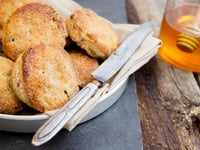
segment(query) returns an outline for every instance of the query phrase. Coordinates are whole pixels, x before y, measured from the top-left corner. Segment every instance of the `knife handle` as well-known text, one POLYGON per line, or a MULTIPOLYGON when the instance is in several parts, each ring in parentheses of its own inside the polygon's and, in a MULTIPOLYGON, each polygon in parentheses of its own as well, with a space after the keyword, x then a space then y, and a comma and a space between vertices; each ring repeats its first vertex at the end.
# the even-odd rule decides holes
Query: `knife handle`
POLYGON ((98 87, 99 83, 95 81, 98 84, 92 83, 88 83, 79 93, 60 109, 48 120, 38 129, 33 137, 32 142, 33 145, 38 146, 48 141, 56 135, 64 126, 79 109, 96 93, 98 89, 98 87))

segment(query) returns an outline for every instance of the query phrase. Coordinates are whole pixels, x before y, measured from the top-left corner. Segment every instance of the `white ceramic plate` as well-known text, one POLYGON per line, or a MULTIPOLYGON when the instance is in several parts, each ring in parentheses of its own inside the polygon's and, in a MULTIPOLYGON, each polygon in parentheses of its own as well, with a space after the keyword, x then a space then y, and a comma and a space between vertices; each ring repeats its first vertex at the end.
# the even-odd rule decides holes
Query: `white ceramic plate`
MULTIPOLYGON (((34 132, 50 117, 46 114, 26 115, 16 115, 0 114, 0 130, 7 131, 16 132, 29 133, 34 132)), ((127 84, 127 80, 123 80, 116 86, 106 94, 102 96, 98 104, 82 119, 80 123, 82 123, 91 119, 97 116, 104 111, 109 108, 112 104, 116 102, 123 92, 124 91, 127 84)), ((68 15, 74 10, 81 7, 80 5, 73 1, 69 0, 56 0, 58 1, 52 0, 43 0, 43 3, 46 3, 54 7, 59 14, 64 18, 68 15)), ((122 36, 121 34, 120 37, 122 36)))
MULTIPOLYGON (((45 114, 29 115, 16 115, 0 114, 0 130, 7 131, 15 132, 28 133, 35 132, 49 117, 49 116, 45 114)), ((124 91, 126 87, 128 79, 124 80, 123 80, 115 87, 101 98, 100 102, 82 119, 80 123, 82 123, 91 119, 97 116, 103 112, 107 109, 114 103, 116 102, 124 91)))
MULTIPOLYGON (((0 114, 0 130, 6 131, 17 132, 28 133, 35 132, 49 117, 49 116, 45 114, 29 115, 14 115, 0 114)), ((124 91, 126 87, 128 80, 128 78, 124 78, 123 80, 119 80, 119 83, 113 87, 110 91, 100 98, 99 103, 82 119, 80 123, 82 123, 91 119, 97 116, 106 110, 119 99, 119 98, 124 91)), ((51 5, 58 11, 60 12, 58 13, 64 17, 65 17, 70 14, 70 12, 74 10, 75 9, 80 8, 80 5, 70 0, 44 0, 42 1, 51 5)), ((123 41, 128 34, 134 29, 135 25, 128 25, 130 24, 121 25, 116 24, 114 27, 119 35, 122 41, 123 41)), ((146 59, 143 63, 136 64, 133 68, 136 67, 135 70, 138 66, 138 68, 152 57, 154 56, 152 55, 153 56, 147 56, 150 58, 143 58, 146 59)), ((141 59, 138 60, 142 61, 141 59)))

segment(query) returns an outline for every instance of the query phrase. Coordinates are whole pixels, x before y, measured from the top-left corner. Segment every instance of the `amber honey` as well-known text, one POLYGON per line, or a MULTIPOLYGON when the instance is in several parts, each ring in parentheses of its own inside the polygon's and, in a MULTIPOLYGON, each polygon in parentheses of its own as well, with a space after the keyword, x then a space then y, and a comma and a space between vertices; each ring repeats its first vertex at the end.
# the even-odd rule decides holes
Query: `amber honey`
POLYGON ((178 48, 177 49, 176 43, 177 37, 180 32, 182 32, 182 27, 183 29, 184 25, 192 22, 197 11, 198 7, 198 5, 194 5, 190 4, 189 5, 185 5, 177 6, 166 11, 161 27, 160 35, 159 36, 160 38, 163 42, 162 46, 159 50, 159 54, 164 60, 173 65, 179 68, 190 71, 196 72, 200 72, 200 46, 192 53, 185 52, 178 48))

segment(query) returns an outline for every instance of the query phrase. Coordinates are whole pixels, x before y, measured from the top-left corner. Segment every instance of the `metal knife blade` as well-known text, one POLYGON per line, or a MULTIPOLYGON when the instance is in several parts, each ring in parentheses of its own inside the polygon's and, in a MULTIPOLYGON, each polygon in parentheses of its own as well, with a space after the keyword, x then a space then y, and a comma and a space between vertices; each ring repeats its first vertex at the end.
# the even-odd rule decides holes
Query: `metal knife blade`
POLYGON ((140 45, 141 43, 148 34, 153 30, 154 26, 155 25, 151 22, 147 22, 142 25, 130 35, 128 37, 125 41, 125 42, 121 44, 119 48, 109 57, 92 73, 93 77, 102 82, 106 82, 108 80, 122 67, 135 52, 140 45))
POLYGON ((60 109, 38 129, 33 137, 32 142, 33 145, 37 146, 41 145, 45 143, 54 137, 64 126, 76 113, 82 107, 83 107, 96 92, 101 84, 109 80, 128 60, 135 52, 138 48, 147 35, 151 33, 152 32, 154 28, 154 24, 152 22, 148 22, 143 24, 137 29, 127 37, 127 38, 114 53, 109 56, 92 74, 92 75, 98 80, 87 84, 79 93, 60 109))

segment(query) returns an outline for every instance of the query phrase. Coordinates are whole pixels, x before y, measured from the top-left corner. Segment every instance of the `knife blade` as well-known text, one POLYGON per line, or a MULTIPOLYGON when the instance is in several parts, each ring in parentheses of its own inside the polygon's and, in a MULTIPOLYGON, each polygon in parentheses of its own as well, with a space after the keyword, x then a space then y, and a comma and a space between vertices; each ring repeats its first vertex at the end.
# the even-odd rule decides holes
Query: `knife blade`
POLYGON ((61 108, 51 117, 37 130, 33 137, 32 142, 33 146, 38 146, 43 144, 52 139, 64 126, 76 113, 82 107, 88 102, 91 97, 95 94, 99 87, 109 80, 114 75, 119 71, 119 70, 128 60, 135 52, 141 44, 144 39, 153 31, 154 27, 154 23, 152 22, 148 22, 143 24, 137 29, 131 33, 119 47, 119 48, 108 57, 92 74, 95 79, 94 81, 89 83, 73 98, 66 104, 61 108))

